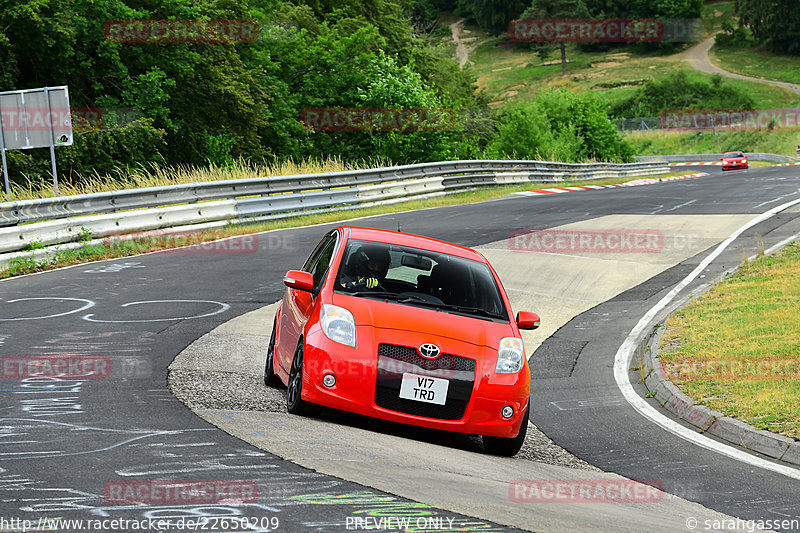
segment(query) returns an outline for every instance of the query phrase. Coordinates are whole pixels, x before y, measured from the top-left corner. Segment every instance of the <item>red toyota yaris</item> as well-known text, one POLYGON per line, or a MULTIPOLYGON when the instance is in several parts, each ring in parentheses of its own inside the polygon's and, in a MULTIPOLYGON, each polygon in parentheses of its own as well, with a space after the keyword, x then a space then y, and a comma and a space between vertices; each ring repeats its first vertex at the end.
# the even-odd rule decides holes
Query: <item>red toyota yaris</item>
POLYGON ((287 387, 287 409, 292 414, 311 414, 318 405, 397 422, 483 436, 484 447, 489 453, 511 456, 518 452, 526 435, 529 405, 530 373, 519 329, 534 329, 540 324, 538 315, 521 311, 513 320, 509 301, 494 270, 479 252, 445 242, 398 232, 342 226, 326 234, 299 270, 289 271, 283 279, 287 287, 275 318, 265 366, 265 384, 274 386, 279 378, 287 387))

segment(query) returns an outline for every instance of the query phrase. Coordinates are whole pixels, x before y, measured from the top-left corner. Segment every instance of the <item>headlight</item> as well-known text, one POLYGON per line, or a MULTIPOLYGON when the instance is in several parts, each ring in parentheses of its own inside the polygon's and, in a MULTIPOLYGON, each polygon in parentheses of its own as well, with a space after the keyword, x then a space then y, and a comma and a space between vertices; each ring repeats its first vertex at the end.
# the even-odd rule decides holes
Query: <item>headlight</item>
POLYGON ((524 362, 524 349, 522 339, 514 337, 502 338, 499 345, 496 369, 496 373, 513 373, 518 372, 522 369, 524 362))
POLYGON ((333 305, 323 304, 320 317, 321 328, 326 336, 333 341, 353 347, 356 347, 356 334, 354 318, 351 312, 343 308, 333 305))

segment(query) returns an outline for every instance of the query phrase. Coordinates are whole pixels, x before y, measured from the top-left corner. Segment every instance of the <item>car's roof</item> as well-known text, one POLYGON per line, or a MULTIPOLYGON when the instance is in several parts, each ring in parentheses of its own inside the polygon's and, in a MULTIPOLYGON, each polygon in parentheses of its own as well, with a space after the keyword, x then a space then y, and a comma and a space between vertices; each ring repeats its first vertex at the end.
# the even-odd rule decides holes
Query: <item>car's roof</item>
POLYGON ((350 232, 350 238, 358 240, 366 240, 411 247, 442 253, 475 260, 482 262, 487 262, 485 258, 479 253, 474 250, 437 239, 395 231, 360 227, 342 227, 350 232))
POLYGON ((742 154, 743 156, 743 152, 741 151, 728 151, 730 152, 726 152, 722 155, 737 154, 742 154))

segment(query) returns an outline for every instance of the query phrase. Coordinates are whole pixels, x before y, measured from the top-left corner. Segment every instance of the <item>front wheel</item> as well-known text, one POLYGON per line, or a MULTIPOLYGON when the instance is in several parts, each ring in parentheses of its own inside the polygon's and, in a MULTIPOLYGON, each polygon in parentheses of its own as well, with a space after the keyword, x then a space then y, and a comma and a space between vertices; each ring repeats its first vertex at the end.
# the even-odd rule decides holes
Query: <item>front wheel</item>
POLYGON ((317 411, 317 406, 302 399, 303 375, 303 342, 301 341, 294 356, 290 370, 287 387, 287 411, 291 414, 306 416, 313 416, 317 411))
POLYGON ((270 340, 268 345, 264 375, 264 384, 269 387, 274 387, 278 385, 279 381, 278 377, 274 374, 274 352, 276 340, 276 334, 277 318, 276 316, 270 340))
POLYGON ((517 454, 524 443, 527 432, 529 407, 529 402, 523 414, 520 430, 517 436, 511 438, 487 436, 482 437, 484 449, 488 454, 511 457, 517 454))

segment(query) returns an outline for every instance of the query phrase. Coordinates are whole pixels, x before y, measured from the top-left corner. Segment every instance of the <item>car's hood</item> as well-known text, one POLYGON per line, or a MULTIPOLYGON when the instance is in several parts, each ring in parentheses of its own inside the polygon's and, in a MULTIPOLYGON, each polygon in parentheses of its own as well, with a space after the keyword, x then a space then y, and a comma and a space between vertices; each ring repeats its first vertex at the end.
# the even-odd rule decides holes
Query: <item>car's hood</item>
POLYGON ((475 345, 496 348, 501 338, 515 335, 514 328, 507 322, 498 322, 465 316, 427 308, 335 293, 332 300, 334 304, 348 309, 353 315, 357 326, 369 326, 382 329, 414 332, 447 338, 475 345))

